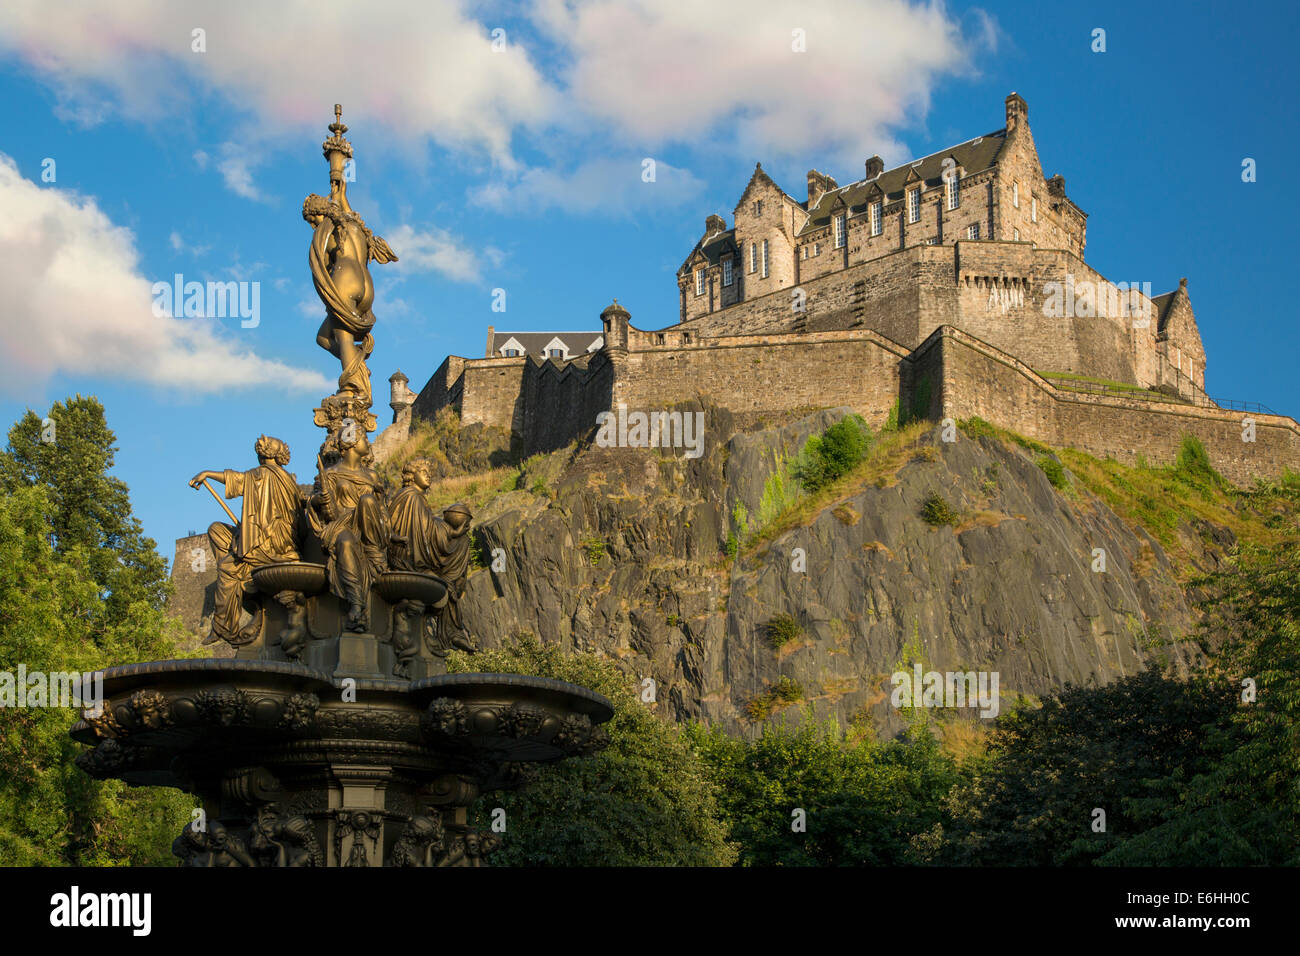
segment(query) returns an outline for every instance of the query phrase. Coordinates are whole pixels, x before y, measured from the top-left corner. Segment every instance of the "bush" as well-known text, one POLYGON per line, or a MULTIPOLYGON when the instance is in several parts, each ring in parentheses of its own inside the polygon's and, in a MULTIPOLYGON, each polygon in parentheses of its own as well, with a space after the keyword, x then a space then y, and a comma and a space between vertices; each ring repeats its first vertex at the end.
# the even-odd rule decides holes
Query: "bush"
POLYGON ((814 492, 826 486, 846 473, 865 458, 872 440, 872 432, 860 415, 850 414, 826 429, 822 435, 809 438, 792 469, 793 474, 806 490, 814 492))
POLYGON ((1036 460, 1036 464, 1044 473, 1052 485, 1061 491, 1070 487, 1064 468, 1061 462, 1055 458, 1048 455, 1039 455, 1036 460))
POLYGON ((778 649, 799 637, 804 630, 793 617, 787 614, 781 614, 768 621, 764 628, 767 641, 773 649, 778 649))
POLYGON ((955 525, 959 519, 960 513, 954 510, 941 495, 936 492, 929 495, 922 506, 921 515, 926 522, 934 526, 955 525))

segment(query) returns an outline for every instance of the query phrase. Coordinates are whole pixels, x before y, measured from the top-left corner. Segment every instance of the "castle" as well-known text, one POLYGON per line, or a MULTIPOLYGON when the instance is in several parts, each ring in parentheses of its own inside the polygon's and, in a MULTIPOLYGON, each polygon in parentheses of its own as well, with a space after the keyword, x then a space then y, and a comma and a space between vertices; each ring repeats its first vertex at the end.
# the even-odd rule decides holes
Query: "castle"
POLYGON ((684 400, 707 398, 744 418, 813 407, 851 406, 875 426, 903 413, 939 419, 979 416, 1044 442, 1129 461, 1171 462, 1186 434, 1200 438, 1218 469, 1238 483, 1300 465, 1300 425, 1262 408, 1225 408, 1205 392, 1207 361, 1184 279, 1175 290, 1152 296, 1149 284, 1108 281, 1084 261, 1087 215, 1067 196, 1063 176, 1044 177, 1022 96, 1006 97, 1004 127, 888 171, 878 155, 866 160, 863 178, 844 186, 816 170, 808 171, 806 197, 796 200, 758 165, 733 210, 732 226, 715 214, 676 274, 680 308, 676 322, 652 332, 637 328, 617 300, 602 312, 599 333, 490 333, 485 358, 448 357, 417 394, 399 371, 391 380, 394 422, 375 442, 381 458, 406 437, 412 422, 453 406, 464 424, 479 422, 509 430, 525 453, 551 450, 591 431, 598 413, 618 407, 659 410, 684 400))

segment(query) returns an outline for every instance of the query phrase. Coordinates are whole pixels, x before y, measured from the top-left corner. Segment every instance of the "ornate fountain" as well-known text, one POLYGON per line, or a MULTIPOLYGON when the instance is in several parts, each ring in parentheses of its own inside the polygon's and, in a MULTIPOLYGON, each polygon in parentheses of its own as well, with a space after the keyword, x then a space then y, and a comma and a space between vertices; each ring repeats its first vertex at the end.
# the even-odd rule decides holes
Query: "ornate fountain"
POLYGON ((375 431, 368 359, 374 347, 374 288, 368 265, 398 258, 352 209, 345 193, 352 150, 337 106, 323 149, 330 170, 330 196, 307 196, 302 215, 313 230, 308 260, 326 315, 315 340, 341 363, 338 390, 315 409, 315 423, 326 430, 310 492, 286 469, 291 455, 284 441, 263 435, 253 445, 259 464, 250 470, 201 470, 189 484, 209 490, 231 519, 208 528, 219 577, 209 644, 223 641, 235 648, 235 658, 174 660, 110 668, 104 672, 104 700, 73 727, 72 737, 93 747, 78 758, 79 767, 96 778, 118 778, 134 785, 179 787, 198 796, 203 804, 177 838, 172 849, 184 864, 204 866, 481 866, 502 838, 469 826, 467 809, 482 793, 524 785, 533 764, 596 752, 607 740, 601 725, 613 715, 610 701, 584 688, 554 680, 502 674, 445 674, 445 657, 453 647, 473 652, 475 642, 458 609, 470 560, 472 514, 463 503, 435 512, 423 496, 431 481, 427 462, 407 464, 401 489, 391 496, 375 471, 367 433, 375 431), (239 517, 224 502, 242 498, 239 517))

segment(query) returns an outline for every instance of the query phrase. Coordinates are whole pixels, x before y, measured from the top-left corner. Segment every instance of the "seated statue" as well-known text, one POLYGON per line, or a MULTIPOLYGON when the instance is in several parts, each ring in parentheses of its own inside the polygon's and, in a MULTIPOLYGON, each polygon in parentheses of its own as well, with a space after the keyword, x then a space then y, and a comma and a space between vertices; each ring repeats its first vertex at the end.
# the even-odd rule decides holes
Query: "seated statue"
POLYGON ((438 561, 433 549, 433 526, 437 519, 436 511, 428 505, 425 495, 432 479, 430 463, 424 459, 413 459, 404 466, 402 472, 403 487, 393 496, 390 508, 392 543, 389 562, 394 569, 432 573, 437 573, 438 561))
POLYGON ((456 503, 448 507, 432 522, 431 535, 436 574, 446 582, 448 587, 448 602, 437 613, 433 638, 433 653, 441 656, 453 646, 470 652, 475 649, 461 620, 459 601, 465 590, 473 541, 469 534, 472 515, 466 504, 456 503))
POLYGON ((369 446, 364 432, 354 428, 339 431, 340 460, 319 474, 319 491, 311 496, 308 516, 327 556, 327 568, 331 591, 350 606, 345 627, 353 632, 366 632, 370 625, 369 591, 378 575, 388 570, 389 521, 382 482, 367 460, 369 446))
POLYGON ((303 502, 294 475, 283 468, 290 462, 289 446, 278 438, 261 436, 254 445, 259 465, 245 472, 229 470, 199 472, 188 484, 196 488, 206 479, 213 479, 224 484, 226 498, 243 497, 241 520, 235 525, 217 521, 209 527, 208 538, 217 561, 217 586, 211 631, 204 643, 212 643, 219 639, 237 647, 256 639, 261 625, 260 612, 251 612, 244 607, 245 594, 252 589, 252 572, 265 564, 298 560, 299 516, 303 502))

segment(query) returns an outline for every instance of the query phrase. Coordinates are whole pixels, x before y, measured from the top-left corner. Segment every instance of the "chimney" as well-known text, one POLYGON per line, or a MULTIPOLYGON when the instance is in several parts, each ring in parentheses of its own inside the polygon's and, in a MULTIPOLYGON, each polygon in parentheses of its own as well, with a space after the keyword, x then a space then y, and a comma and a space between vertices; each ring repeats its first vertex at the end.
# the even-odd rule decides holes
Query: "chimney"
POLYGON ((871 180, 879 176, 884 170, 883 160, 877 154, 866 160, 865 167, 865 179, 871 180))
POLYGON ((723 218, 715 214, 712 214, 706 217, 705 232, 706 237, 726 231, 726 224, 723 218))
POLYGON ((807 176, 808 197, 806 206, 811 210, 825 193, 838 187, 836 181, 831 177, 813 169, 808 171, 807 176))
POLYGON ((1006 110, 1006 129, 1008 133, 1020 126, 1027 123, 1027 104, 1025 100, 1013 91, 1005 100, 1006 110))
POLYGON ((486 357, 494 357, 494 345, 495 331, 493 326, 489 324, 487 332, 486 357))
POLYGON ((1065 180, 1063 176, 1058 174, 1047 180, 1047 186, 1050 194, 1060 197, 1065 197, 1065 180))

